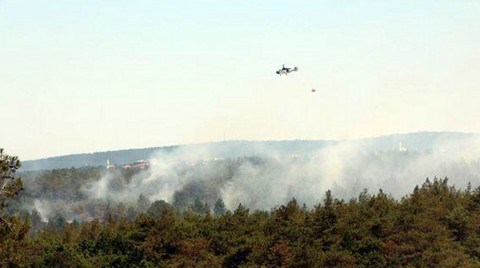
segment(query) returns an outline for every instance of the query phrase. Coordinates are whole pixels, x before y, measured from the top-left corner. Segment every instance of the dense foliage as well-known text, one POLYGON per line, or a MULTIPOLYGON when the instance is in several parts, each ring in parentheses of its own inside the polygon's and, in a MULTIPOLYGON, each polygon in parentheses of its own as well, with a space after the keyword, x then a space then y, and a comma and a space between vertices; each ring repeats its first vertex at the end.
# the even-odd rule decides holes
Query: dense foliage
POLYGON ((346 201, 335 199, 328 191, 322 203, 310 209, 297 203, 295 199, 270 211, 250 211, 240 204, 233 212, 223 210, 219 199, 215 209, 226 213, 222 215, 213 214, 199 201, 190 209, 180 212, 172 205, 162 201, 151 203, 145 212, 129 221, 125 215, 86 222, 67 222, 60 214, 35 234, 25 235, 37 216, 30 214, 13 221, 13 235, 0 237, 0 266, 89 267, 157 267, 167 266, 208 267, 262 266, 273 267, 310 267, 315 266, 362 267, 409 266, 432 267, 480 267, 480 188, 460 190, 448 185, 448 181, 435 179, 415 188, 412 193, 400 200, 396 200, 382 192, 372 195, 365 190, 356 198, 346 201))
MULTIPOLYGON (((0 148, 0 225, 3 230, 7 229, 12 230, 12 224, 9 219, 5 210, 8 206, 12 199, 18 195, 21 190, 23 190, 22 186, 22 182, 20 178, 15 176, 16 171, 21 167, 18 157, 5 154, 2 148, 0 148)), ((6 234, 0 230, 0 235, 8 235, 6 234)))
MULTIPOLYGON (((157 200, 156 194, 164 184, 168 184, 161 174, 153 175, 154 171, 147 169, 127 169, 121 168, 105 169, 105 167, 86 167, 76 168, 21 172, 25 189, 22 194, 11 201, 8 211, 11 215, 30 213, 33 208, 40 213, 45 221, 60 214, 68 220, 84 221, 93 219, 104 219, 107 214, 117 218, 127 213, 129 221, 141 213, 145 213, 151 201, 157 200), (138 186, 147 181, 151 181, 155 180, 156 184, 147 184, 143 189, 138 186)), ((219 161, 199 161, 191 163, 177 162, 172 165, 173 174, 167 173, 175 179, 168 178, 169 181, 182 180, 176 189, 169 189, 168 194, 172 196, 172 204, 179 212, 189 209, 202 213, 208 210, 212 210, 220 215, 224 213, 225 205, 221 197, 221 186, 232 179, 241 167, 245 165, 253 166, 268 170, 272 168, 269 160, 257 157, 244 157, 235 159, 227 159, 219 161)))

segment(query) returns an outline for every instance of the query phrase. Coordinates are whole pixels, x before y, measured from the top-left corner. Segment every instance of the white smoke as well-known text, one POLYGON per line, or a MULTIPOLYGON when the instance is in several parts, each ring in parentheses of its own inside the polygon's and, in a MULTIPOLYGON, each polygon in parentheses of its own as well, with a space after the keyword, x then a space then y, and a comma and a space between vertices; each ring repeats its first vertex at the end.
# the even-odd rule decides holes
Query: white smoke
POLYGON ((52 207, 49 203, 48 201, 45 201, 37 199, 35 200, 34 201, 34 206, 33 204, 34 209, 36 209, 40 215, 43 222, 47 222, 48 220, 47 215, 49 215, 53 214, 52 207))
POLYGON ((188 151, 181 147, 173 152, 167 152, 159 151, 151 156, 150 163, 150 167, 148 171, 142 172, 134 176, 131 182, 116 189, 112 189, 112 183, 122 184, 118 180, 118 174, 109 172, 99 180, 91 183, 84 190, 86 194, 92 198, 125 202, 134 202, 140 194, 146 195, 151 201, 158 200, 164 200, 168 202, 172 202, 174 193, 193 180, 198 177, 193 176, 189 173, 179 173, 185 167, 196 163, 202 160, 208 160, 210 155, 205 146, 198 148, 192 146, 188 151))
POLYGON ((161 199, 171 203, 174 202, 175 193, 185 191, 186 187, 198 184, 205 188, 199 193, 209 197, 210 205, 216 197, 221 197, 229 209, 234 209, 241 203, 252 209, 262 209, 267 210, 275 206, 283 204, 294 197, 298 200, 310 206, 322 201, 327 190, 331 189, 335 197, 346 199, 356 197, 366 187, 372 194, 380 189, 398 198, 410 193, 416 185, 422 184, 427 177, 449 178, 451 184, 463 189, 470 181, 474 187, 479 186, 480 176, 480 140, 477 136, 459 140, 440 139, 429 151, 418 151, 408 144, 404 144, 408 151, 388 148, 384 150, 371 150, 371 141, 349 141, 332 144, 304 155, 286 155, 262 146, 255 148, 256 154, 260 156, 259 161, 239 161, 236 169, 229 176, 226 162, 214 163, 217 156, 207 145, 199 146, 186 146, 170 153, 160 152, 152 156, 150 161, 151 167, 148 171, 136 175, 129 183, 114 189, 115 179, 113 174, 108 174, 84 190, 92 197, 115 200, 124 202, 136 200, 140 194, 144 194, 152 201, 161 199))
POLYGON ((413 150, 409 152, 391 150, 375 152, 370 151, 360 142, 344 142, 329 146, 303 158, 284 158, 275 165, 273 170, 259 170, 250 166, 244 168, 228 183, 222 189, 222 196, 229 208, 234 208, 240 202, 252 208, 267 209, 275 205, 283 204, 293 197, 309 205, 315 204, 323 199, 325 191, 331 189, 336 197, 345 199, 356 197, 365 187, 371 192, 375 192, 381 189, 397 198, 401 197, 411 192, 415 186, 423 183, 427 177, 449 178, 450 183, 460 188, 466 187, 469 181, 474 186, 478 186, 480 181, 480 138, 469 138, 460 141, 440 140, 430 152, 417 152, 413 150))

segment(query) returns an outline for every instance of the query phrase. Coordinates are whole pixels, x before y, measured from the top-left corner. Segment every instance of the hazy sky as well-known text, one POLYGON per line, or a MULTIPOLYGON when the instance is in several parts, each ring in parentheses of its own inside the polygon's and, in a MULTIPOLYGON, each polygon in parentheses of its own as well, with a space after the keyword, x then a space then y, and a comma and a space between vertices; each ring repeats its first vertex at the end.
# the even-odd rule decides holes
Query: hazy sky
POLYGON ((261 140, 280 139, 347 139, 426 130, 480 132, 480 1, 298 1, 245 1, 171 1, 143 0, 129 1, 67 0, 43 1, 0 0, 0 118, 2 122, 0 146, 25 160, 57 155, 119 149, 237 139, 261 140), (283 63, 299 67, 299 72, 287 77, 279 77, 274 73, 283 63), (317 89, 316 93, 309 92, 312 87, 317 89))

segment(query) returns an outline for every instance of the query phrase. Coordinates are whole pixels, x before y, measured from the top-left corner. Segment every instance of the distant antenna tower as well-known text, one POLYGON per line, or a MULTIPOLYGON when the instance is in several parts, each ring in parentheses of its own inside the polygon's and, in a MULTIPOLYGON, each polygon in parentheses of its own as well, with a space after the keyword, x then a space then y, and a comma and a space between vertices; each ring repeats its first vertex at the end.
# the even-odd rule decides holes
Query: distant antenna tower
POLYGON ((106 168, 107 169, 115 168, 115 165, 110 163, 109 159, 107 159, 107 163, 106 168))
POLYGON ((402 146, 402 144, 400 141, 399 146, 399 152, 406 152, 407 150, 407 148, 402 146))

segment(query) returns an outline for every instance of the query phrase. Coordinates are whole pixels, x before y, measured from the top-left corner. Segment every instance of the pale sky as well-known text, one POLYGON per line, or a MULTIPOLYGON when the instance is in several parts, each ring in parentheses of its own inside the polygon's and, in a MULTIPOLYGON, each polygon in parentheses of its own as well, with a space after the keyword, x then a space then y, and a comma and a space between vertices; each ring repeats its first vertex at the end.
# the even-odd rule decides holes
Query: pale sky
POLYGON ((0 118, 2 122, 0 147, 24 160, 67 154, 224 140, 347 139, 420 131, 449 131, 480 132, 480 1, 353 1, 245 0, 231 1, 77 0, 0 0, 0 118), (274 73, 283 63, 300 68, 298 72, 286 77, 279 77, 274 73))

